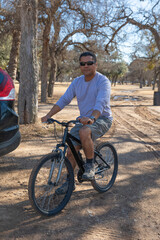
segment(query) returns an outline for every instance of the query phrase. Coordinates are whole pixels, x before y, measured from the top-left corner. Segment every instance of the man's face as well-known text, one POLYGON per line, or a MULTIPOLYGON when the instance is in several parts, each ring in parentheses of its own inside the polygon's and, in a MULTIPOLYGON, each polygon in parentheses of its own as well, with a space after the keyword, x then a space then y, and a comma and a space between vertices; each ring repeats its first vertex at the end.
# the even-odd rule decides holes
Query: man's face
POLYGON ((80 68, 82 72, 85 76, 86 77, 94 77, 95 73, 96 73, 97 63, 94 63, 91 65, 86 64, 89 63, 94 62, 93 58, 91 57, 93 56, 83 56, 82 58, 81 56, 80 63, 85 63, 85 65, 83 66, 80 65, 80 68))

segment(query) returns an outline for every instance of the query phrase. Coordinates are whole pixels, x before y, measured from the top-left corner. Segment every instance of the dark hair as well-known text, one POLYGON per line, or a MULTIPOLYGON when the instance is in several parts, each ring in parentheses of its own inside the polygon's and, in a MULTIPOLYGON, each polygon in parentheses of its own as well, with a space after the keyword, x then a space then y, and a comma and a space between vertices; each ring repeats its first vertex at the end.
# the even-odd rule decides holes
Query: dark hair
POLYGON ((96 56, 94 53, 90 52, 84 52, 80 55, 79 60, 80 62, 81 57, 91 56, 93 59, 95 63, 97 61, 96 56))

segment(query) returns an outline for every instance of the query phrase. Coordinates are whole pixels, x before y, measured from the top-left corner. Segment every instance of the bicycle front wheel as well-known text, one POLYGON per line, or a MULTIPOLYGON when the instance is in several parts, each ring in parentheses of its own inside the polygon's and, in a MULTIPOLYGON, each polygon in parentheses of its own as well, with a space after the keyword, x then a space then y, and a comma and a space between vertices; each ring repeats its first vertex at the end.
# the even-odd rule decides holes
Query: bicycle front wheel
POLYGON ((95 178, 91 183, 94 189, 101 193, 101 192, 105 192, 109 190, 111 188, 115 181, 117 175, 118 167, 118 158, 117 153, 115 149, 112 144, 105 142, 107 143, 102 143, 97 146, 95 150, 95 154, 94 158, 95 162, 95 178))
POLYGON ((65 207, 69 200, 71 196, 73 190, 74 182, 74 176, 72 166, 67 158, 61 160, 61 154, 57 153, 52 153, 43 157, 37 165, 33 169, 30 176, 28 187, 28 192, 30 201, 33 208, 41 214, 48 216, 55 215, 61 211, 65 207), (58 195, 56 190, 62 186, 67 180, 67 191, 58 195))

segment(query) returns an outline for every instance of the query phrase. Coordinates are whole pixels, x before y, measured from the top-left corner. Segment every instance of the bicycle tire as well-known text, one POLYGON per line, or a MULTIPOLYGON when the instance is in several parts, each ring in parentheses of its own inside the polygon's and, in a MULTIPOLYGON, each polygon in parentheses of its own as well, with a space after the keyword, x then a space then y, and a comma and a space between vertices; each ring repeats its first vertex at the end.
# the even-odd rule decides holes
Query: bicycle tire
POLYGON ((116 150, 113 145, 107 142, 103 143, 99 143, 101 144, 97 145, 94 158, 95 162, 95 179, 91 181, 91 183, 94 189, 100 193, 108 191, 113 185, 115 181, 117 175, 118 169, 118 158, 116 150), (96 152, 98 152, 102 157, 108 165, 105 164, 96 152))
POLYGON ((62 170, 58 184, 55 184, 55 180, 56 180, 60 165, 60 160, 61 156, 59 153, 55 153, 53 152, 41 158, 37 165, 34 167, 32 171, 29 179, 28 190, 29 199, 33 208, 39 213, 46 216, 52 216, 57 214, 62 211, 62 210, 67 204, 71 197, 74 185, 74 176, 73 169, 71 165, 71 164, 67 158, 64 159, 62 170), (68 189, 66 193, 62 194, 56 194, 56 189, 63 185, 67 178, 68 180, 68 189), (48 178, 52 164, 54 164, 55 165, 51 180, 53 181, 48 182, 48 178))

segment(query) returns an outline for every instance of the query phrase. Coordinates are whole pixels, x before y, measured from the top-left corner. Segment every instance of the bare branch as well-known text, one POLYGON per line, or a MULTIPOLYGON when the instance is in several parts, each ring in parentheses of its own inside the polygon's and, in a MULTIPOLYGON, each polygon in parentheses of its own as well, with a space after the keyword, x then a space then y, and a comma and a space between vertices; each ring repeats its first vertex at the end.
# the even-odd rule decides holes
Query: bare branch
POLYGON ((125 22, 125 23, 121 25, 121 26, 116 29, 112 35, 111 39, 110 39, 105 48, 105 50, 107 53, 108 54, 109 54, 108 49, 110 43, 112 43, 115 37, 122 28, 126 25, 127 25, 127 22, 125 22))
POLYGON ((139 27, 139 29, 143 30, 145 29, 150 31, 153 35, 156 43, 159 50, 160 52, 160 37, 156 29, 150 25, 148 24, 143 24, 139 22, 136 21, 136 20, 129 18, 127 18, 128 23, 132 24, 138 27, 139 27))

